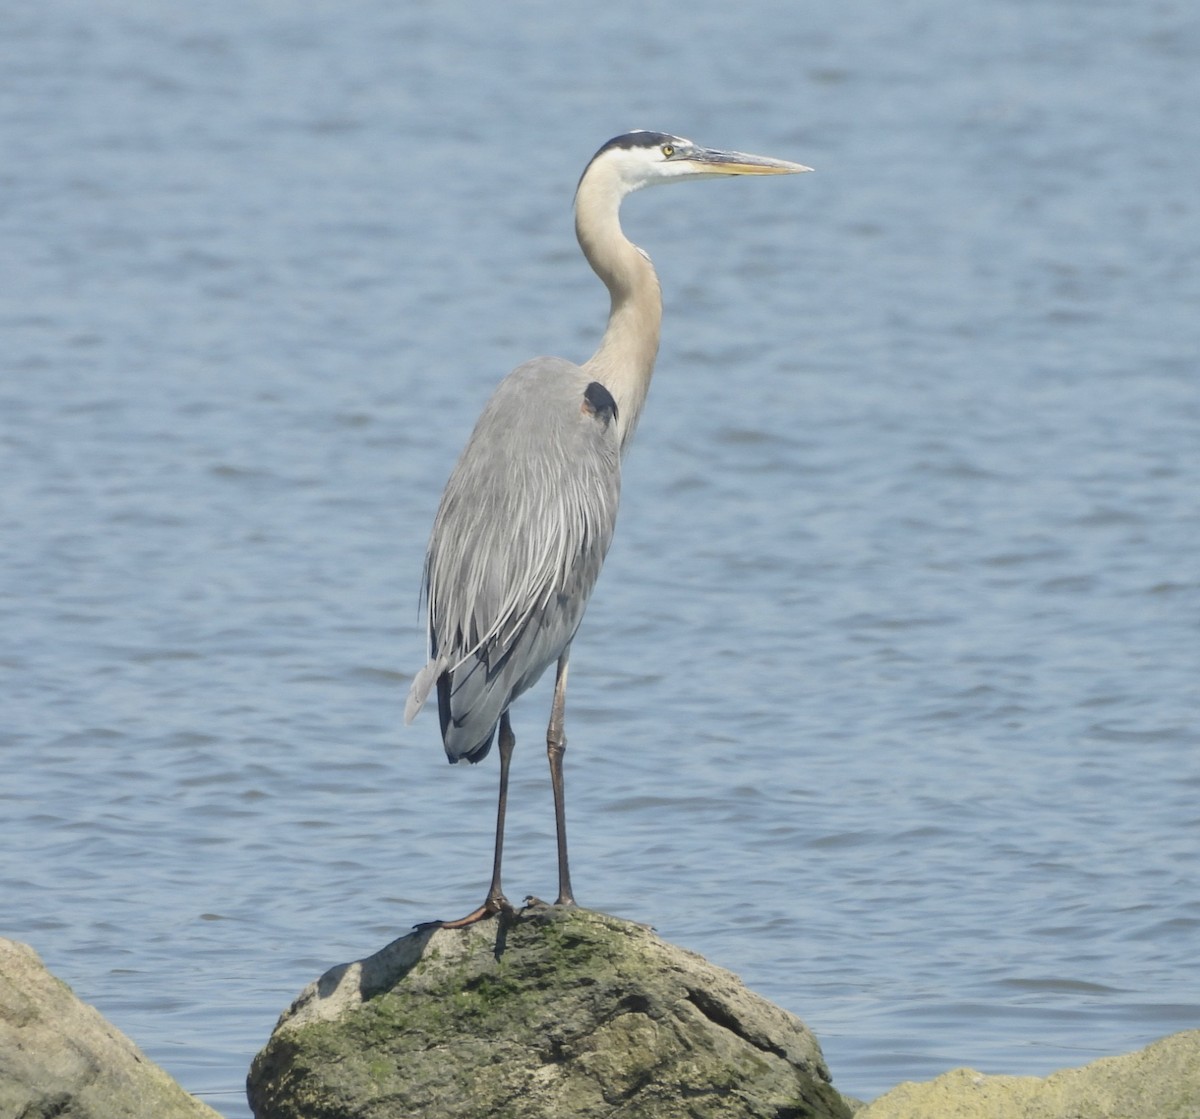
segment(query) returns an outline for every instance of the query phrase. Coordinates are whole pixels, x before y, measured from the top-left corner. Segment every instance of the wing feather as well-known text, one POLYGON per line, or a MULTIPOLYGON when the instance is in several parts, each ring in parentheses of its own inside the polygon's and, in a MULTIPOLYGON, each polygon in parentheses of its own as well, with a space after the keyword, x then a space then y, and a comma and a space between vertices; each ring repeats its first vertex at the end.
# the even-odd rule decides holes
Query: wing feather
POLYGON ((619 497, 619 455, 615 427, 579 409, 586 378, 576 366, 554 359, 540 359, 519 368, 502 383, 482 415, 448 482, 434 524, 424 569, 430 660, 413 681, 405 718, 414 716, 437 681, 446 751, 451 758, 477 760, 487 752, 499 715, 555 662, 574 638, 612 538, 619 497))

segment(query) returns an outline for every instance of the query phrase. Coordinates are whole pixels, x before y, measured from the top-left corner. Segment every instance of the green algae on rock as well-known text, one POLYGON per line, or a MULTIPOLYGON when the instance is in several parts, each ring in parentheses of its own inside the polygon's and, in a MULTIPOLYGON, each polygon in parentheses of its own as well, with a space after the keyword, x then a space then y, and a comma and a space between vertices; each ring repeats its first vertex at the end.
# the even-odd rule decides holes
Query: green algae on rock
POLYGON ((601 1116, 677 1119, 848 1119, 851 1110, 834 1090, 816 1040, 798 1019, 749 991, 730 973, 662 940, 646 927, 583 909, 537 906, 458 930, 420 929, 365 960, 335 968, 305 990, 282 1018, 251 1069, 247 1091, 257 1119, 387 1119, 420 1115, 425 1119, 588 1119, 601 1116))

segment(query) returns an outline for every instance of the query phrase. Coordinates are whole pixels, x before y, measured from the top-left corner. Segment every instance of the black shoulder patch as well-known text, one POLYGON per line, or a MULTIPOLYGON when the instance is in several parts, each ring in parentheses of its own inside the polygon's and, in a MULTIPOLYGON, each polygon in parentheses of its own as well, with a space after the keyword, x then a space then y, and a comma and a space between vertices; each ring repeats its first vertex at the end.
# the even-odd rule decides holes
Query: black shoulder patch
POLYGON ((584 392, 583 409, 607 424, 617 417, 618 410, 615 400, 607 388, 597 380, 588 384, 584 392))

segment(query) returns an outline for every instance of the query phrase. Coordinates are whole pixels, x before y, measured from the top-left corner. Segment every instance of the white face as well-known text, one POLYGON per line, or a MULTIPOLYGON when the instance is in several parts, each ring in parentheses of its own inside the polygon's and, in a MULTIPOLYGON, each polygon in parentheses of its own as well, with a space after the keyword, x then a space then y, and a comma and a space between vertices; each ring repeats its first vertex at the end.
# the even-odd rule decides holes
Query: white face
POLYGON ((657 144, 609 148, 598 155, 594 162, 596 170, 602 169, 618 180, 624 192, 634 191, 646 186, 688 176, 696 177, 705 173, 699 166, 688 161, 685 153, 697 147, 690 141, 680 137, 666 136, 657 144))
POLYGON ((717 151, 700 147, 683 138, 666 134, 645 132, 627 134, 612 141, 597 153, 581 178, 580 187, 586 181, 619 197, 646 186, 686 178, 709 178, 739 175, 788 174, 810 170, 800 164, 733 151, 717 151))

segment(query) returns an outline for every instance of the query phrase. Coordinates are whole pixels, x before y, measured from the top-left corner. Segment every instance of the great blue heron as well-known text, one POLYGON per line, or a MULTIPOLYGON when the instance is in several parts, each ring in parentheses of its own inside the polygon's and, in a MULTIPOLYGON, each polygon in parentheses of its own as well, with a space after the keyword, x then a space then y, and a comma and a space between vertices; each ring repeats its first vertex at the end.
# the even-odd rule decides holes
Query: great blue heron
POLYGON ((430 659, 414 679, 404 715, 410 723, 436 683, 443 743, 450 761, 478 762, 488 753, 499 728, 500 778, 492 881, 482 906, 444 927, 461 927, 511 907, 501 889, 501 866, 509 765, 515 741, 507 710, 554 663, 558 663, 547 741, 556 823, 559 879, 557 904, 573 904, 566 841, 562 763, 565 746, 564 703, 569 651, 612 538, 618 507, 621 455, 637 424, 648 389, 659 344, 662 303, 658 280, 648 255, 623 236, 618 211, 624 196, 647 185, 697 178, 795 173, 810 170, 800 164, 740 153, 701 148, 684 138, 637 130, 603 144, 584 170, 575 194, 575 227, 582 251, 611 294, 610 316, 598 351, 580 367, 560 358, 542 357, 523 364, 502 381, 482 413, 444 491, 430 537, 424 574, 430 659))

